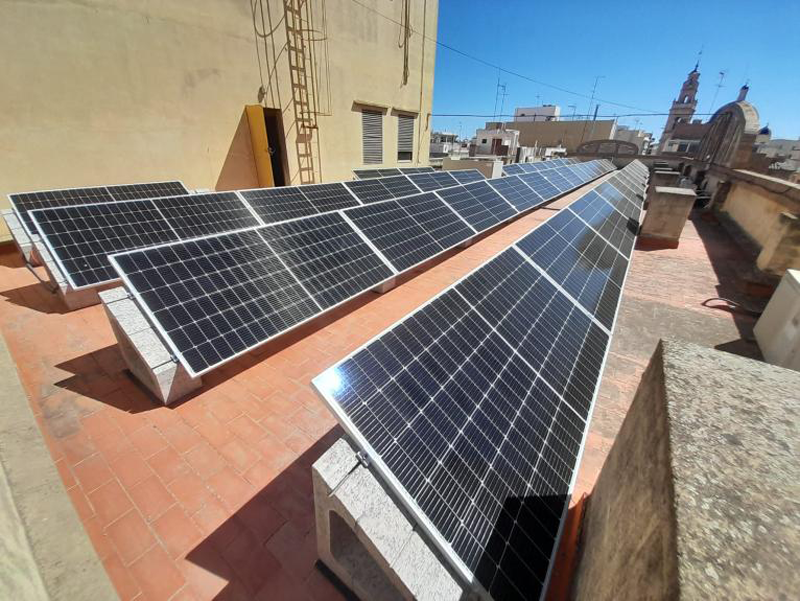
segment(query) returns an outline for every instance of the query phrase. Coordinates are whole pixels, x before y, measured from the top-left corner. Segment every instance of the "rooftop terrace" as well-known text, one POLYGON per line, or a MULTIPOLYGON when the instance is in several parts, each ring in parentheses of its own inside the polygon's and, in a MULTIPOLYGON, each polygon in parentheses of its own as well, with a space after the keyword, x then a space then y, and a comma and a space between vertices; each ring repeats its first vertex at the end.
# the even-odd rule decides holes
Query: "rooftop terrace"
MULTIPOLYGON (((16 252, 0 254, 0 325, 37 421, 62 480, 99 557, 122 599, 335 599, 343 596, 315 566, 316 550, 310 465, 342 432, 310 387, 311 378, 465 274, 580 194, 578 190, 546 208, 530 213, 465 249, 448 253, 445 259, 383 295, 369 293, 302 328, 204 376, 204 388, 175 407, 157 406, 127 374, 101 305, 67 313, 25 267, 16 252)), ((591 490, 633 396, 641 374, 659 339, 669 336, 752 357, 760 355, 751 335, 755 318, 702 305, 712 296, 743 300, 734 283, 737 263, 746 257, 721 226, 695 214, 687 224, 678 250, 636 250, 575 491, 575 498, 591 490)))

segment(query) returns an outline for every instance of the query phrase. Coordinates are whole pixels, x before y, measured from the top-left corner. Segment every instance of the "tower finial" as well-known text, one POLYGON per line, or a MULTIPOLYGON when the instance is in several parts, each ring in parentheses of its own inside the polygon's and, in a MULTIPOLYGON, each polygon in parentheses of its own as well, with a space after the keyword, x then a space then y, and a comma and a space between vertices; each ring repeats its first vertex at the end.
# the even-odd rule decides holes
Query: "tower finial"
POLYGON ((694 68, 693 72, 698 72, 704 48, 704 44, 702 44, 697 56, 696 64, 694 68))

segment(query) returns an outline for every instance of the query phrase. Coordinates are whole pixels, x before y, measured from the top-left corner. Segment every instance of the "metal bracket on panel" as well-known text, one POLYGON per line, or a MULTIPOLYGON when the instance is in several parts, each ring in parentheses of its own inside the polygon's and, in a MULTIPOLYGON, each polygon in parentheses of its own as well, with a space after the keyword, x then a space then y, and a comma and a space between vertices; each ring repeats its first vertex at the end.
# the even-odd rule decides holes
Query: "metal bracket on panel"
POLYGON ((358 451, 356 454, 356 458, 363 467, 370 468, 371 462, 368 455, 362 451, 358 451))

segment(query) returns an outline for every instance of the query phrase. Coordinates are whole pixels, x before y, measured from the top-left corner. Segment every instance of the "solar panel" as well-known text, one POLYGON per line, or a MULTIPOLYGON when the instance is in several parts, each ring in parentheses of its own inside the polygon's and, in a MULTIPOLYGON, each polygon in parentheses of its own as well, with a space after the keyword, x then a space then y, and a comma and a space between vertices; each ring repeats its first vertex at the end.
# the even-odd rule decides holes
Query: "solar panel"
POLYGON ((400 168, 401 173, 406 174, 425 173, 434 172, 433 167, 428 166, 426 167, 406 167, 400 168))
POLYGON ((343 183, 361 202, 366 204, 411 195, 419 192, 419 189, 404 175, 376 179, 356 180, 343 183))
POLYGON ((106 186, 107 190, 114 200, 131 200, 148 198, 167 197, 190 194, 181 181, 167 181, 165 182, 160 182, 106 186))
POLYGON ((619 189, 612 185, 613 179, 610 179, 595 188, 595 191, 600 195, 620 212, 627 217, 638 219, 641 211, 641 203, 637 202, 633 202, 624 195, 619 189))
POLYGON ((515 209, 498 194, 487 182, 483 181, 452 188, 439 190, 435 193, 479 233, 511 217, 516 214, 515 209))
POLYGON ((560 193, 566 192, 572 188, 572 184, 562 176, 554 169, 551 169, 541 172, 544 177, 559 190, 560 193))
POLYGON ((476 181, 481 181, 486 179, 482 173, 476 169, 469 169, 467 170, 456 170, 447 172, 459 183, 462 184, 470 183, 476 181))
POLYGON ((429 192, 404 198, 398 202, 406 212, 445 249, 449 248, 466 240, 475 235, 475 231, 450 208, 433 193, 429 192))
POLYGON ((520 174, 525 173, 524 168, 519 164, 513 163, 515 164, 509 164, 504 166, 503 169, 504 174, 511 175, 516 175, 520 174))
POLYGON ((558 196, 561 192, 542 175, 542 174, 534 172, 518 176, 519 179, 530 187, 545 200, 549 200, 558 196))
POLYGON ((48 248, 72 287, 77 289, 117 278, 107 259, 107 255, 117 252, 177 240, 178 235, 154 205, 152 200, 138 200, 96 204, 79 205, 33 210, 31 215, 48 248))
POLYGON ((260 230, 262 236, 270 247, 323 310, 338 304, 393 277, 394 273, 339 213, 330 213, 291 222, 269 226, 260 230))
POLYGON ((181 239, 196 237, 257 226, 260 222, 235 192, 222 192, 152 199, 155 205, 181 239))
POLYGON ((438 254, 443 248, 410 214, 403 209, 399 202, 394 200, 348 209, 344 213, 379 251, 383 254, 398 271, 403 271, 438 254))
POLYGON ((359 203, 341 182, 336 183, 318 184, 301 186, 300 189, 309 202, 314 206, 317 211, 321 213, 350 207, 359 205, 359 203))
POLYGON ((520 212, 543 203, 543 199, 539 194, 524 183, 519 176, 509 176, 511 177, 500 178, 489 180, 489 184, 520 212))
POLYGON ((606 242, 572 212, 564 210, 517 243, 518 247, 558 283, 606 328, 611 329, 627 265, 626 258, 606 242))
POLYGON ((318 212, 316 208, 305 196, 300 190, 300 187, 276 187, 274 188, 263 188, 240 191, 241 196, 248 202, 264 223, 272 223, 314 214, 318 212))
POLYGON ((8 197, 14 209, 20 217, 29 234, 35 234, 36 230, 29 214, 31 210, 50 207, 101 202, 109 202, 114 200, 104 186, 94 188, 82 188, 10 194, 8 197))
POLYGON ((401 170, 394 168, 389 168, 387 169, 366 169, 354 170, 353 173, 360 179, 370 179, 391 176, 396 176, 401 174, 401 170))
POLYGON ((339 418, 426 527, 469 581, 473 578, 495 599, 538 598, 544 589, 587 424, 589 408, 579 404, 585 394, 593 395, 609 337, 515 250, 510 249, 314 381, 339 418))
POLYGON ((417 187, 424 192, 436 190, 457 185, 458 183, 449 172, 434 172, 430 173, 420 173, 412 174, 408 176, 417 187))
POLYGON ((560 176, 567 180, 571 188, 580 186, 583 182, 579 176, 575 173, 571 167, 566 166, 560 167, 556 170, 559 175, 560 176))
POLYGON ((192 374, 197 375, 312 317, 321 310, 317 304, 271 249, 256 229, 183 242, 176 245, 159 246, 114 256, 112 261, 141 306, 146 310, 172 349, 192 374))

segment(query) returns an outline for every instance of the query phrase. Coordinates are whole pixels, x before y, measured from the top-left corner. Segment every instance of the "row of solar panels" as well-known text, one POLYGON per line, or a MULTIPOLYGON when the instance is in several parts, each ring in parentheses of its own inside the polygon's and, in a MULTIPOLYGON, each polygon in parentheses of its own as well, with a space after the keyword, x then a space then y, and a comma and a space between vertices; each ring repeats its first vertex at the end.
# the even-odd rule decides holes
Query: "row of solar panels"
POLYGON ((551 159, 553 160, 527 163, 516 163, 505 165, 503 168, 503 175, 518 175, 520 174, 536 172, 566 165, 572 164, 576 161, 573 159, 551 159))
MULTIPOLYGON (((384 282, 509 219, 605 173, 608 167, 593 162, 575 166, 575 179, 548 185, 548 196, 542 196, 522 178, 498 178, 345 209, 331 213, 187 241, 176 242, 111 255, 110 264, 191 375, 199 375, 384 282)), ((547 183, 542 174, 535 174, 540 180, 531 184, 547 183)))
POLYGON ((318 377, 313 382, 342 425, 464 580, 495 600, 543 598, 572 490, 634 245, 647 171, 637 160, 585 194, 505 250, 318 377))
MULTIPOLYGON (((19 212, 27 208, 26 216, 30 218, 47 249, 72 287, 78 289, 106 284, 118 278, 107 259, 110 254, 159 244, 248 228, 412 195, 425 191, 454 187, 484 178, 476 169, 451 172, 423 173, 360 181, 177 196, 31 209, 19 195, 12 199, 19 212)), ((600 171, 603 163, 592 163, 561 168, 563 176, 556 175, 558 168, 547 172, 557 183, 557 190, 564 190, 579 182, 578 173, 583 177, 600 171)))
POLYGON ((407 175, 419 173, 429 173, 435 170, 431 167, 403 167, 399 168, 386 168, 360 169, 352 170, 357 179, 369 179, 392 176, 403 174, 407 175))

